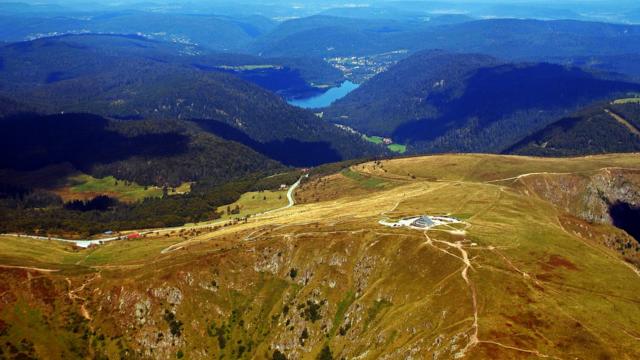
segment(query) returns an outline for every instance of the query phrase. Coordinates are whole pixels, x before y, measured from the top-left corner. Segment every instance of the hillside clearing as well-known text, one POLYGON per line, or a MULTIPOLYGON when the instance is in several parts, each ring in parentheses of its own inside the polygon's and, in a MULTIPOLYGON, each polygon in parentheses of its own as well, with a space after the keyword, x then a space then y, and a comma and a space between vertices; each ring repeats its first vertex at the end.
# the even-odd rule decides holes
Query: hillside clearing
MULTIPOLYGON (((158 198, 163 196, 163 191, 160 187, 154 186, 146 186, 140 185, 134 182, 117 179, 113 176, 109 176, 102 178, 96 178, 90 175, 84 174, 77 174, 69 177, 66 181, 66 185, 53 190, 53 192, 59 195, 65 202, 75 200, 88 200, 100 195, 106 195, 127 203, 132 203, 141 201, 147 198, 158 198)), ((167 189, 167 196, 185 194, 190 192, 192 183, 183 183, 179 187, 167 189)))
POLYGON ((393 152, 402 154, 406 152, 407 148, 407 146, 406 145, 396 144, 389 144, 387 147, 389 150, 393 152))
POLYGON ((216 211, 222 215, 219 220, 234 219, 232 218, 239 219, 248 216, 280 208, 288 205, 287 190, 272 191, 266 190, 265 191, 253 192, 249 192, 242 195, 239 200, 231 204, 219 207, 216 211))

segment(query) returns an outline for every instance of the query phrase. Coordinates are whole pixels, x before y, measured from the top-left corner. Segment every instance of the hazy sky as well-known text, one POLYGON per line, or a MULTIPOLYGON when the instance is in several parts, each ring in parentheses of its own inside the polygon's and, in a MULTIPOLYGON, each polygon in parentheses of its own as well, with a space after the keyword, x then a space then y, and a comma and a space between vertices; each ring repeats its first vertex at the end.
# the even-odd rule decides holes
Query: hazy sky
POLYGON ((223 15, 262 15, 277 20, 314 15, 332 8, 347 7, 381 7, 413 13, 420 12, 435 14, 446 12, 469 15, 478 18, 501 17, 530 17, 542 19, 553 19, 564 18, 619 22, 637 22, 636 15, 631 18, 627 17, 627 13, 640 14, 640 0, 483 0, 107 0, 103 1, 81 0, 0 0, 0 3, 17 2, 45 5, 60 5, 76 11, 89 11, 119 9, 133 9, 149 11, 209 13, 223 15))

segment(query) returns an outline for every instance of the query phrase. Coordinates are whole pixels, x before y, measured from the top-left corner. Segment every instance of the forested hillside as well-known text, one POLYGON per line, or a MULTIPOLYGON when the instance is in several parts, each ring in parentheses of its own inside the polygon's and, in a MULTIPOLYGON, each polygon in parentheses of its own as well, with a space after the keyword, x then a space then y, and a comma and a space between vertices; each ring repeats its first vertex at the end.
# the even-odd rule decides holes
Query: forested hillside
MULTIPOLYGON (((320 120, 310 112, 290 106, 280 97, 229 73, 217 71, 204 71, 185 65, 184 60, 171 61, 172 57, 164 54, 165 48, 154 49, 160 45, 151 42, 149 54, 159 53, 160 58, 130 55, 128 39, 107 37, 104 41, 113 41, 118 44, 110 47, 88 46, 85 36, 79 41, 72 39, 44 40, 10 45, 4 48, 5 67, 0 74, 0 92, 16 100, 26 100, 42 113, 83 112, 121 119, 176 119, 197 121, 207 131, 228 139, 241 142, 257 151, 285 164, 304 166, 375 154, 381 152, 358 137, 320 120), (122 50, 113 53, 105 50, 114 48, 122 50)), ((147 43, 134 39, 136 45, 147 43)))
POLYGON ((124 180, 134 181, 140 184, 161 186, 168 185, 176 186, 184 182, 194 182, 208 179, 220 184, 252 173, 283 168, 278 163, 241 144, 223 139, 202 130, 195 124, 183 121, 171 120, 118 121, 87 114, 70 114, 45 116, 30 114, 23 114, 0 119, 0 147, 4 156, 0 158, 0 169, 9 169, 21 171, 34 171, 46 167, 61 164, 71 164, 75 169, 100 177, 111 175, 124 180))
POLYGON ((640 84, 608 78, 576 68, 543 63, 528 63, 518 64, 504 63, 484 55, 460 54, 426 51, 412 56, 389 70, 375 77, 347 96, 326 109, 326 117, 354 128, 368 134, 392 137, 394 141, 407 144, 416 152, 462 151, 467 152, 494 152, 502 150, 534 131, 595 101, 640 89, 640 84))
POLYGON ((32 41, 20 42, 0 47, 0 77, 15 86, 21 83, 51 83, 90 75, 110 70, 117 66, 124 66, 127 61, 139 62, 167 64, 178 67, 205 72, 223 72, 230 73, 282 95, 294 97, 320 91, 317 85, 334 85, 344 80, 341 73, 321 59, 310 57, 268 58, 242 54, 214 52, 197 45, 159 41, 136 35, 94 34, 81 34, 50 37, 32 41))
POLYGON ((626 104, 607 104, 594 106, 568 117, 564 118, 525 138, 505 151, 505 153, 539 156, 575 156, 593 154, 632 152, 640 152, 640 110, 640 102, 631 102, 626 104))

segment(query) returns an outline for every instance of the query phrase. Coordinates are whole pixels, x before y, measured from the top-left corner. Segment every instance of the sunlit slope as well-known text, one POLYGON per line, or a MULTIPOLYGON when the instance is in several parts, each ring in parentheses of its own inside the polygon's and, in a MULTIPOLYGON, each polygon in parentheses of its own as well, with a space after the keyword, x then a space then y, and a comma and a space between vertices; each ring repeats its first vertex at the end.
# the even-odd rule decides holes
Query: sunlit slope
MULTIPOLYGON (((514 359, 542 357, 557 358, 637 358, 640 333, 640 276, 637 269, 597 241, 564 228, 561 218, 568 213, 527 188, 519 181, 533 173, 589 173, 612 167, 640 170, 639 155, 616 155, 574 159, 545 159, 475 155, 449 155, 385 161, 354 166, 347 172, 309 181, 298 191, 308 199, 302 205, 252 218, 248 222, 219 228, 164 233, 156 237, 111 243, 99 248, 80 251, 49 242, 30 243, 34 250, 25 250, 26 239, 2 238, 0 263, 19 267, 22 262, 38 269, 0 268, 0 344, 12 343, 22 353, 44 354, 52 358, 67 358, 77 351, 110 357, 183 358, 273 358, 276 351, 291 359, 313 359, 328 345, 334 358, 389 359, 424 358, 514 359), (465 221, 460 227, 434 227, 426 231, 382 226, 377 221, 421 214, 453 216, 465 221), (50 331, 60 336, 42 336, 50 331)), ((604 225, 597 225, 600 232, 618 231, 604 225)))

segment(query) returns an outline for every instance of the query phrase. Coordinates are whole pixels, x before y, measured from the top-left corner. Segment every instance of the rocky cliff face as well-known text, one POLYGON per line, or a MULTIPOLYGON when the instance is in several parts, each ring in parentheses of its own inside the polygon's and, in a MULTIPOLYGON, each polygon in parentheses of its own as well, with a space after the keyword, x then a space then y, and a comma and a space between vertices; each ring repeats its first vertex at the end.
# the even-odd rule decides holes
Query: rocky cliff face
POLYGON ((632 208, 640 208, 640 171, 632 169, 616 168, 606 168, 596 172, 581 174, 534 174, 520 179, 524 189, 528 194, 532 193, 553 204, 575 218, 563 217, 561 220, 566 227, 571 228, 577 233, 587 238, 598 241, 619 252, 629 261, 640 266, 640 239, 634 239, 622 225, 620 230, 611 228, 619 224, 611 210, 617 204, 625 204, 632 208))
POLYGON ((614 224, 609 211, 610 204, 625 203, 635 207, 640 206, 640 172, 636 170, 629 170, 617 168, 610 168, 582 175, 572 174, 533 174, 520 179, 525 190, 538 196, 545 200, 550 202, 567 212, 587 221, 597 223, 614 224))
MULTIPOLYGON (((314 228, 311 234, 299 229, 295 239, 279 234, 284 240, 264 240, 270 230, 266 230, 260 235, 263 241, 196 257, 182 263, 185 253, 172 254, 173 259, 156 270, 133 267, 124 271, 103 271, 100 276, 88 275, 66 279, 55 273, 44 273, 28 269, 0 270, 0 283, 6 284, 0 306, 12 310, 18 301, 43 313, 32 325, 47 323, 54 327, 64 342, 58 346, 76 348, 78 353, 61 352, 62 357, 80 357, 90 353, 93 357, 168 359, 182 358, 203 359, 278 358, 276 354, 286 354, 287 360, 314 358, 331 341, 334 354, 339 349, 345 359, 363 353, 365 358, 407 359, 428 351, 434 352, 435 358, 448 359, 461 352, 470 335, 465 326, 456 325, 469 307, 463 290, 460 295, 462 305, 422 298, 435 291, 455 294, 462 289, 434 282, 431 276, 459 272, 457 260, 427 264, 423 270, 406 264, 407 259, 415 263, 421 251, 422 235, 418 232, 414 238, 405 238, 403 244, 393 245, 397 238, 389 235, 378 237, 372 232, 325 227, 314 228), (439 309, 427 317, 421 316, 421 303, 439 309), (454 324, 452 329, 440 329, 442 321, 454 324), (54 304, 42 304, 43 299, 61 299, 54 304), (68 326, 64 314, 75 314, 68 326), (394 306, 402 306, 406 311, 393 311, 394 306)), ((12 324, 4 324, 6 333, 18 329, 19 321, 12 317, 12 324)))

